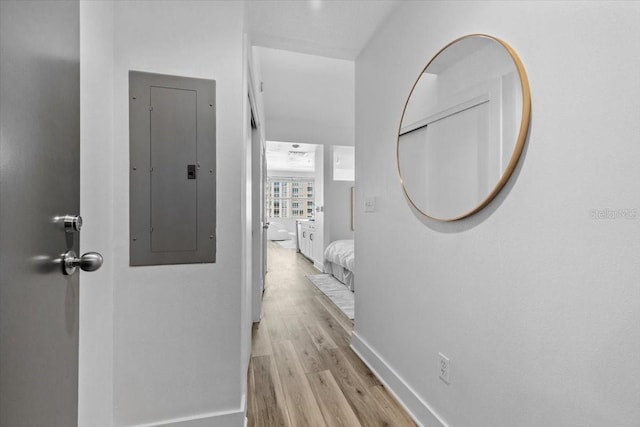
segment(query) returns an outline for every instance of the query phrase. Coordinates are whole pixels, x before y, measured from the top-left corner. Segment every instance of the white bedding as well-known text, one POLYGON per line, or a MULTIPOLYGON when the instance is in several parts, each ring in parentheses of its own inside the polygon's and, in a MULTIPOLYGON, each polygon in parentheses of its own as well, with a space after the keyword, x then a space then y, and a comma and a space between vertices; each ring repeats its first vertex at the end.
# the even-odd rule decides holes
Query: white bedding
POLYGON ((354 240, 337 240, 328 245, 324 253, 324 272, 332 275, 338 280, 344 284, 352 291, 354 291, 354 277, 353 273, 354 263, 354 240))
POLYGON ((354 240, 338 240, 329 244, 326 249, 324 255, 325 260, 343 267, 351 271, 354 269, 354 240))

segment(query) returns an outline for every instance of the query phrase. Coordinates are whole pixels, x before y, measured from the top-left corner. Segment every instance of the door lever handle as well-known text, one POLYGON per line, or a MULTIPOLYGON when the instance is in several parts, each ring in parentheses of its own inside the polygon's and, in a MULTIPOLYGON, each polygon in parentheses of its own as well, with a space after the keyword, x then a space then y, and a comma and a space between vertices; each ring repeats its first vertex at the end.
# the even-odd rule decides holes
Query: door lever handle
POLYGON ((73 250, 68 250, 63 257, 63 273, 66 275, 71 275, 75 273, 78 267, 84 271, 90 272, 98 270, 103 265, 103 259, 102 255, 96 252, 88 252, 79 257, 76 254, 73 250))

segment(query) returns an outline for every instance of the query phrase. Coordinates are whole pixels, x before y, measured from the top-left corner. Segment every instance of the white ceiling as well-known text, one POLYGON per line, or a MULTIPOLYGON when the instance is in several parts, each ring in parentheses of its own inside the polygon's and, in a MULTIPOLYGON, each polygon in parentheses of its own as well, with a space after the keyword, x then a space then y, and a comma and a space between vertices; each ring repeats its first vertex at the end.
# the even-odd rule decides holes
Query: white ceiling
POLYGON ((266 157, 267 167, 269 171, 306 172, 314 172, 315 168, 315 154, 317 145, 300 143, 273 141, 266 141, 266 157))
POLYGON ((345 145, 352 145, 355 137, 354 122, 354 97, 355 93, 354 78, 354 62, 350 61, 259 47, 256 50, 261 69, 261 79, 263 83, 263 97, 267 139, 272 140, 345 145))
POLYGON ((246 19, 247 31, 253 45, 342 59, 354 60, 381 24, 400 4, 400 0, 249 0, 246 3, 246 19))
POLYGON ((316 142, 335 145, 352 145, 354 141, 354 61, 380 26, 401 4, 401 0, 246 0, 246 30, 256 51, 260 72, 260 77, 264 84, 264 109, 266 125, 267 147, 267 163, 270 170, 312 172, 315 166, 315 145, 307 143, 316 142), (310 155, 291 155, 289 151, 309 151, 310 155), (293 143, 298 143, 301 147, 291 148, 293 143))

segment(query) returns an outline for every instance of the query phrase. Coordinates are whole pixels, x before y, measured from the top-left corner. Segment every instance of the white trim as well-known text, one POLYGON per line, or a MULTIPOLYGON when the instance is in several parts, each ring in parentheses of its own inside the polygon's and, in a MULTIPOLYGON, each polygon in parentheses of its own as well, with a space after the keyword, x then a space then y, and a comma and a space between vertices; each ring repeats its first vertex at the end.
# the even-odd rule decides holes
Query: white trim
MULTIPOLYGON (((248 290, 251 295, 251 304, 248 310, 252 324, 261 321, 262 305, 262 296, 264 289, 266 269, 265 261, 266 253, 265 237, 266 232, 263 228, 263 218, 266 214, 264 207, 266 196, 260 197, 264 190, 264 176, 262 168, 266 168, 265 156, 266 150, 266 144, 264 134, 264 129, 262 124, 255 79, 256 75, 253 60, 253 50, 247 33, 244 33, 244 49, 246 65, 246 83, 250 114, 253 123, 250 132, 250 144, 248 148, 250 153, 251 183, 246 183, 245 187, 250 184, 252 193, 251 198, 252 207, 251 212, 251 245, 247 250, 251 251, 250 273, 248 290), (259 147, 255 145, 254 134, 257 130, 259 147)), ((249 347, 245 363, 248 368, 250 358, 251 348, 249 347)), ((251 336, 251 325, 248 333, 251 336)), ((249 338, 249 345, 251 345, 251 338, 249 338)))
POLYGON ((251 50, 246 33, 243 36, 242 55, 243 59, 242 76, 243 103, 242 101, 243 124, 242 129, 241 172, 241 230, 240 275, 240 295, 241 301, 239 317, 240 327, 240 345, 239 376, 242 394, 247 392, 247 371, 249 364, 251 351, 252 309, 252 283, 253 272, 252 268, 253 244, 253 229, 252 216, 250 211, 251 205, 251 166, 250 157, 252 145, 251 109, 249 87, 249 58, 251 50))
POLYGON ((248 40, 247 34, 245 32, 244 36, 247 64, 247 86, 250 103, 256 128, 260 129, 261 125, 261 119, 260 114, 258 107, 254 79, 255 74, 254 71, 254 67, 252 57, 252 48, 248 40))
POLYGON ((247 393, 244 393, 241 398, 241 401, 240 410, 244 412, 246 419, 247 403, 247 396, 248 390, 247 393))
POLYGON ((456 105, 443 109, 443 110, 429 116, 414 123, 409 124, 401 128, 400 136, 421 128, 438 121, 488 102, 490 101, 490 94, 486 93, 456 105))
POLYGON ((241 407, 240 409, 199 415, 192 417, 177 418, 151 423, 135 425, 138 427, 240 427, 245 425, 245 410, 241 407))
POLYGON ((416 393, 406 381, 396 373, 394 369, 355 331, 353 331, 351 348, 369 368, 384 385, 385 387, 405 409, 417 424, 422 426, 450 427, 442 417, 438 415, 436 411, 416 393))

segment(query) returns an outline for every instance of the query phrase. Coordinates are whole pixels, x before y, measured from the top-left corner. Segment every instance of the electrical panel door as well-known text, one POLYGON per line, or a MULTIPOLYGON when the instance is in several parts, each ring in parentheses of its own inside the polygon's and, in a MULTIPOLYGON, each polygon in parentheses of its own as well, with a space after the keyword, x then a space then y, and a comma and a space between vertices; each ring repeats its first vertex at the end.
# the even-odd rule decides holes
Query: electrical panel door
POLYGON ((174 264, 215 262, 215 193, 216 185, 215 162, 215 81, 131 71, 129 75, 130 104, 130 265, 174 264))

